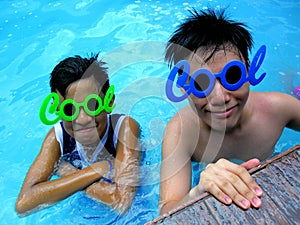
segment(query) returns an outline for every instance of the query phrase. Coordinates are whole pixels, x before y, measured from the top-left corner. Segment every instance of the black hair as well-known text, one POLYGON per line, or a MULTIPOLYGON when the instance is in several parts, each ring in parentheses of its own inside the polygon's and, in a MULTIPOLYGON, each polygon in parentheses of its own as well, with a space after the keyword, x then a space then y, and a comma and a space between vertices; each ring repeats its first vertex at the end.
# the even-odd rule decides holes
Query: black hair
POLYGON ((66 91, 70 84, 78 80, 91 77, 93 76, 98 83, 102 86, 101 92, 105 94, 109 87, 109 82, 107 70, 107 67, 103 67, 106 63, 102 61, 97 61, 98 54, 91 54, 91 56, 87 58, 84 58, 76 54, 74 57, 69 57, 63 60, 56 65, 50 75, 50 84, 51 92, 56 92, 58 91, 61 95, 65 97, 66 91))
POLYGON ((252 37, 245 24, 240 22, 236 22, 228 19, 225 15, 225 9, 222 9, 217 12, 212 9, 202 10, 198 12, 194 9, 190 10, 191 16, 186 19, 175 31, 171 36, 166 47, 165 60, 170 67, 179 61, 186 58, 193 52, 195 53, 200 47, 204 47, 204 49, 208 51, 213 47, 213 52, 204 60, 208 61, 212 57, 214 53, 222 47, 225 49, 226 45, 230 44, 236 47, 244 59, 248 69, 249 67, 249 63, 248 52, 251 52, 253 41, 252 37))

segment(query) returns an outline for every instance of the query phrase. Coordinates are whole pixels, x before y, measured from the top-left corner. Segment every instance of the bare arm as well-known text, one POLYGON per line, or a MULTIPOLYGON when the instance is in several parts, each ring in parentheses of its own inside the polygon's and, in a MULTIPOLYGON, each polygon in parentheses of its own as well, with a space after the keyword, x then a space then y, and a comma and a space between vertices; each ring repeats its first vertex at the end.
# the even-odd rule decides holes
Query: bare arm
POLYGON ((172 119, 166 129, 163 144, 161 175, 160 198, 160 213, 162 214, 197 197, 205 192, 209 192, 219 200, 225 204, 230 204, 234 202, 241 207, 245 209, 249 208, 252 204, 255 207, 261 207, 261 202, 259 198, 263 194, 262 191, 250 175, 247 170, 259 165, 259 161, 255 159, 249 161, 242 165, 233 164, 227 160, 222 159, 215 163, 208 166, 201 174, 200 181, 198 185, 191 189, 191 153, 187 150, 193 146, 189 147, 189 143, 184 141, 189 139, 192 134, 184 135, 182 132, 182 127, 172 119))
POLYGON ((92 166, 63 177, 55 180, 49 180, 60 157, 60 149, 59 144, 56 139, 54 129, 52 128, 47 135, 44 141, 39 154, 30 168, 27 174, 22 187, 16 203, 16 211, 19 213, 24 213, 33 209, 39 206, 46 205, 59 201, 69 196, 77 191, 85 188, 101 178, 104 173, 109 170, 109 166, 107 162, 100 162, 92 166))
POLYGON ((174 171, 170 167, 163 168, 168 165, 164 162, 162 166, 162 174, 160 198, 160 215, 183 204, 192 200, 206 192, 208 192, 215 196, 217 199, 225 204, 230 204, 233 202, 242 208, 247 209, 252 206, 259 208, 262 204, 260 198, 263 193, 261 189, 253 179, 247 170, 259 165, 259 160, 255 159, 250 160, 241 165, 234 164, 224 159, 220 159, 216 163, 208 165, 206 169, 202 171, 199 184, 194 187, 195 188, 190 189, 191 168, 189 160, 172 178, 163 180, 163 175, 168 171, 174 171))
POLYGON ((287 94, 279 93, 272 93, 272 101, 273 101, 276 112, 277 114, 285 118, 286 123, 286 127, 298 131, 300 131, 300 100, 294 97, 287 94))
POLYGON ((138 140, 140 132, 138 124, 134 120, 127 116, 123 121, 120 130, 118 140, 117 149, 117 153, 116 158, 113 164, 114 170, 114 178, 112 183, 104 182, 97 182, 86 188, 86 193, 90 196, 110 206, 115 209, 121 213, 125 213, 130 207, 135 195, 136 188, 138 184, 139 172, 140 156, 140 152, 138 146, 138 140))
POLYGON ((173 118, 169 123, 166 128, 162 145, 162 162, 161 167, 160 200, 160 214, 167 212, 192 198, 190 193, 191 177, 191 161, 189 152, 185 149, 188 147, 184 145, 184 140, 180 124, 177 120, 173 118))

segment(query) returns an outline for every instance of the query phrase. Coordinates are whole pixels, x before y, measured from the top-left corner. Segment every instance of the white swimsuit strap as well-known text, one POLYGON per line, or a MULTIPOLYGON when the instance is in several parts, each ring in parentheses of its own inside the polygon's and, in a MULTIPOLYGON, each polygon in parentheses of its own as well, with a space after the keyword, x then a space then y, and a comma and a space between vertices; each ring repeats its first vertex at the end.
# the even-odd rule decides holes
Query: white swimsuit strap
POLYGON ((97 157, 104 147, 105 144, 107 140, 109 128, 110 126, 110 122, 109 115, 107 115, 107 127, 105 133, 97 146, 92 156, 90 162, 87 158, 82 146, 79 142, 76 141, 76 147, 82 162, 84 163, 83 168, 84 168, 92 164, 96 161, 97 157))
POLYGON ((116 148, 118 140, 118 136, 121 125, 123 121, 126 116, 125 115, 121 115, 123 116, 120 116, 114 129, 113 143, 115 148, 116 148))

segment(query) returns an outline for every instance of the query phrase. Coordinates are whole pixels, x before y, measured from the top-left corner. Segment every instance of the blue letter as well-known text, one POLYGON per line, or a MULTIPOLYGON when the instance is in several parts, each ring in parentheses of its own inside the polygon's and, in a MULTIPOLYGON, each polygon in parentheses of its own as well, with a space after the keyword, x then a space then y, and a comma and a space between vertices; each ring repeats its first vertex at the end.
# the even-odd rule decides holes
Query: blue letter
POLYGON ((170 101, 177 102, 183 101, 186 97, 187 98, 190 93, 191 93, 191 89, 187 90, 185 94, 180 97, 175 96, 172 89, 173 87, 174 80, 177 74, 179 69, 181 69, 182 66, 183 68, 183 72, 182 76, 179 77, 176 83, 176 86, 180 88, 183 87, 183 86, 187 80, 189 75, 190 67, 188 61, 184 60, 181 60, 174 66, 169 75, 166 85, 166 94, 170 101))
POLYGON ((262 45, 255 55, 251 64, 248 74, 248 79, 251 85, 255 85, 254 86, 261 82, 264 78, 266 74, 267 73, 264 73, 257 79, 256 80, 255 75, 257 71, 260 67, 265 57, 266 51, 266 46, 264 45, 262 45))

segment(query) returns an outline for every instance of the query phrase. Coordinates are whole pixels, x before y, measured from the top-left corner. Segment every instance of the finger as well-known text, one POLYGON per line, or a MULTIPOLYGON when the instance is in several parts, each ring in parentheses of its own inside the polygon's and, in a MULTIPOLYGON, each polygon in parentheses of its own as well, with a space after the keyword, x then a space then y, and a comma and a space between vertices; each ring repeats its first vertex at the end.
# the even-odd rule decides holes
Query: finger
POLYGON ((225 196, 228 196, 234 202, 239 206, 244 209, 248 209, 252 205, 257 208, 261 206, 261 200, 257 197, 263 194, 261 190, 254 180, 245 168, 236 164, 230 162, 224 159, 220 159, 214 164, 209 164, 204 171, 202 171, 200 179, 200 183, 203 183, 206 187, 207 191, 214 195, 217 199, 224 203, 229 203, 225 196))
POLYGON ((242 181, 236 177, 232 172, 227 170, 223 170, 216 164, 210 164, 200 175, 200 182, 198 186, 203 185, 206 191, 212 194, 218 200, 225 204, 230 204, 233 202, 242 208, 247 210, 251 206, 250 202, 241 195, 238 190, 233 184, 239 180, 243 186, 245 186, 242 181))
MULTIPOLYGON (((224 203, 229 203, 229 199, 240 207, 244 209, 248 209, 251 205, 251 200, 256 197, 255 193, 244 183, 242 179, 231 171, 224 169, 212 164, 212 165, 202 172, 201 177, 203 181, 206 186, 208 192, 215 196, 218 200, 224 203), (217 175, 215 171, 216 167, 219 172, 217 175)), ((242 169, 247 171, 244 168, 242 169)))
MULTIPOLYGON (((220 166, 224 168, 220 170, 226 171, 230 171, 232 176, 231 181, 234 185, 235 180, 242 180, 243 182, 247 187, 248 188, 244 188, 243 184, 241 189, 237 186, 242 184, 240 183, 236 184, 235 186, 240 193, 250 201, 255 197, 251 194, 247 194, 249 191, 248 187, 249 188, 254 192, 256 196, 260 197, 263 195, 263 191, 248 172, 246 168, 244 166, 250 168, 250 167, 259 165, 259 160, 257 159, 252 159, 244 163, 243 166, 238 165, 230 162, 229 161, 220 159, 217 163, 220 163, 220 166)), ((259 205, 257 199, 255 201, 257 206, 259 205)), ((226 178, 229 179, 229 177, 226 178)))
POLYGON ((260 161, 258 159, 254 158, 255 159, 251 159, 241 164, 241 167, 242 165, 245 169, 249 170, 260 165, 260 161))
MULTIPOLYGON (((217 184, 223 192, 227 194, 236 204, 245 209, 249 208, 252 205, 258 209, 261 205, 261 201, 258 197, 262 196, 262 191, 260 188, 245 168, 236 164, 230 162, 224 159, 220 159, 216 164, 211 164, 207 169, 208 174, 217 174, 220 176, 216 180, 217 184)), ((256 166, 257 160, 251 160, 249 164, 254 163, 252 164, 256 166)))
POLYGON ((226 180, 223 180, 223 183, 220 184, 221 190, 222 190, 228 194, 228 195, 236 204, 245 209, 248 209, 251 205, 257 208, 261 207, 261 201, 256 194, 255 191, 252 190, 251 186, 254 186, 256 183, 249 174, 248 174, 250 181, 245 182, 243 179, 235 174, 231 173, 227 173, 223 175, 225 176, 226 180))
POLYGON ((197 187, 202 190, 204 189, 206 191, 213 195, 216 199, 225 204, 228 205, 232 203, 232 199, 224 192, 219 188, 215 181, 216 180, 218 180, 218 178, 217 178, 210 181, 206 181, 201 183, 199 183, 197 187))
POLYGON ((221 202, 228 205, 232 203, 233 202, 240 207, 244 209, 248 209, 251 205, 250 201, 249 201, 240 194, 229 180, 225 179, 222 177, 215 176, 213 179, 214 180, 206 181, 205 185, 206 185, 205 189, 221 202))

